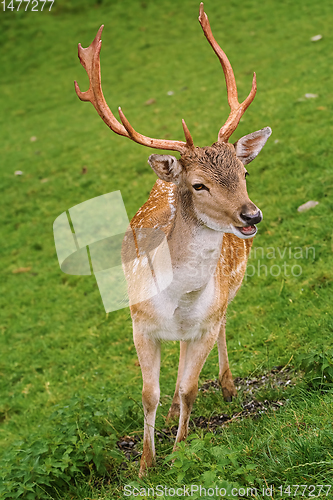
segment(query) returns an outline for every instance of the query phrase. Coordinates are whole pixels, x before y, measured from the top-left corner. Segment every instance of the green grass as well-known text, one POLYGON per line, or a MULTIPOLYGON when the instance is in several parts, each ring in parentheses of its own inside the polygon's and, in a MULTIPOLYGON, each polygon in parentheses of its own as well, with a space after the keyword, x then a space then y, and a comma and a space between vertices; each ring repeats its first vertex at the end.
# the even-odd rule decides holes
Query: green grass
MULTIPOLYGON (((51 12, 0 12, 0 107, 1 273, 0 294, 0 479, 0 498, 123 498, 123 484, 137 484, 138 465, 122 470, 115 440, 129 433, 142 435, 141 377, 132 340, 131 321, 128 308, 106 316, 94 277, 67 276, 59 270, 51 226, 58 215, 72 206, 105 193, 120 190, 130 219, 146 200, 156 177, 146 162, 151 151, 109 132, 91 105, 79 101, 72 85, 76 78, 82 91, 88 88, 87 77, 77 58, 77 42, 88 47, 101 24, 105 24, 101 57, 103 91, 112 111, 120 105, 135 128, 146 135, 183 140, 181 118, 185 119, 197 146, 212 145, 229 112, 222 71, 197 22, 199 2, 162 0, 97 2, 56 1, 51 12), (27 273, 12 273, 20 267, 31 268, 27 273), (146 100, 154 98, 156 104, 145 106, 146 100), (34 490, 24 494, 23 483, 34 490), (23 170, 24 176, 14 176, 15 170, 23 170)), ((289 404, 263 418, 232 423, 219 434, 207 436, 200 431, 178 453, 176 462, 163 461, 171 452, 171 443, 158 443, 158 465, 142 485, 232 483, 242 486, 273 484, 332 484, 332 393, 330 389, 333 336, 332 298, 333 258, 332 210, 333 206, 332 132, 333 78, 331 64, 333 16, 331 2, 254 0, 223 2, 211 0, 204 3, 214 33, 234 67, 241 100, 250 91, 252 71, 257 73, 258 93, 234 135, 234 139, 269 125, 274 132, 261 154, 249 168, 248 190, 250 197, 265 214, 255 241, 256 252, 249 261, 257 271, 247 278, 228 312, 228 345, 233 376, 259 374, 278 364, 297 363, 309 372, 294 391, 288 392, 289 404), (301 274, 272 276, 273 266, 301 266, 301 274), (308 212, 297 213, 297 207, 310 199, 320 203, 308 212), (320 33, 324 38, 314 44, 309 38, 320 33), (189 465, 182 477, 177 463, 189 465), (304 99, 306 93, 318 94, 316 99, 304 99), (277 254, 270 259, 272 246, 277 254)), ((163 345, 160 406, 156 426, 162 429, 175 384, 178 347, 175 342, 163 345)), ((230 412, 241 403, 225 404, 220 395, 199 395, 192 415, 230 412)), ((214 349, 203 369, 199 382, 217 376, 217 353, 214 349)))

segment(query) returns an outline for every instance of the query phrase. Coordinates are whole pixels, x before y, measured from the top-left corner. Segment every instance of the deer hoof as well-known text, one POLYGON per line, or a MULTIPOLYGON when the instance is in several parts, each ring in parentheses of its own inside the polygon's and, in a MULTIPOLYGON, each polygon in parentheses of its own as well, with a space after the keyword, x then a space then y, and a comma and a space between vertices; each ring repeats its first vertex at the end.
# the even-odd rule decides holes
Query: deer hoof
POLYGON ((230 402, 232 401, 232 398, 237 396, 237 391, 234 385, 234 383, 232 378, 231 371, 227 372, 219 379, 222 390, 223 397, 225 401, 230 402))
POLYGON ((233 396, 234 395, 230 395, 228 391, 228 394, 227 391, 222 391, 224 400, 227 402, 232 402, 233 396))
POLYGON ((152 457, 148 457, 148 464, 146 458, 142 455, 140 464, 139 477, 139 478, 143 478, 147 476, 149 468, 152 467, 153 463, 153 459, 150 458, 152 457))

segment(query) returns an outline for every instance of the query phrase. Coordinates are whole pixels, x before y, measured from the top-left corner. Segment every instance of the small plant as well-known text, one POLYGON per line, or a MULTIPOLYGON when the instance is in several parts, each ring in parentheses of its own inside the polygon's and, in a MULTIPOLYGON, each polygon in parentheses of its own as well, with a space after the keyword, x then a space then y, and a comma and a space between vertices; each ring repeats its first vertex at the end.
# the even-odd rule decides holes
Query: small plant
POLYGON ((57 405, 46 427, 33 434, 25 441, 18 441, 15 447, 6 453, 3 460, 4 466, 0 473, 0 497, 4 499, 13 499, 24 498, 29 500, 54 498, 54 491, 68 489, 73 478, 78 475, 88 476, 93 472, 103 476, 106 472, 112 473, 117 465, 123 458, 116 445, 117 438, 109 426, 108 400, 87 397, 86 399, 74 398, 65 407, 57 405))
MULTIPOLYGON (((178 483, 190 484, 197 483, 206 488, 212 488, 215 490, 225 489, 228 496, 233 488, 239 488, 238 479, 243 483, 253 485, 255 481, 255 477, 252 472, 258 467, 253 463, 244 464, 243 456, 244 454, 241 448, 229 448, 225 446, 217 445, 215 436, 210 432, 202 436, 193 435, 188 438, 186 442, 179 443, 177 450, 167 457, 164 462, 166 464, 173 461, 173 465, 166 474, 175 478, 178 483)), ((195 492, 193 498, 196 498, 195 492)))
POLYGON ((333 350, 324 351, 324 349, 321 351, 316 350, 306 354, 301 354, 297 356, 296 361, 298 367, 304 371, 306 375, 306 380, 310 386, 319 389, 328 389, 333 387, 333 350))

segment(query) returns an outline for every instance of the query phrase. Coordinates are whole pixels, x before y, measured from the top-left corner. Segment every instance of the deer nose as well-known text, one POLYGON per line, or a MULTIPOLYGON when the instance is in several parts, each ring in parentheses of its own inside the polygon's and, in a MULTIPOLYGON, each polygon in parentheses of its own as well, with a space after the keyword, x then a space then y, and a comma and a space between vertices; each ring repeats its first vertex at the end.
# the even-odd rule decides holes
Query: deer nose
POLYGON ((240 216, 244 222, 245 222, 250 225, 257 224, 261 222, 263 217, 262 218, 262 214, 261 210, 258 210, 255 214, 245 213, 241 213, 240 216))

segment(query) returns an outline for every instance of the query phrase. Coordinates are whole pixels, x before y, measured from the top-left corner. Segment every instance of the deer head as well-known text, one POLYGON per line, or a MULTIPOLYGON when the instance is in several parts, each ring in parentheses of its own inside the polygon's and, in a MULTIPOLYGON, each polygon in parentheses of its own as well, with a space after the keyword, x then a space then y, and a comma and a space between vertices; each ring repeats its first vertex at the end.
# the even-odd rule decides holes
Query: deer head
POLYGON ((179 152, 181 156, 179 160, 170 155, 150 155, 148 162, 160 179, 176 184, 182 201, 182 205, 187 217, 191 217, 197 225, 203 225, 217 231, 233 233, 241 238, 249 238, 254 236, 257 230, 255 225, 262 220, 262 213, 250 200, 247 193, 245 177, 248 173, 245 166, 253 160, 262 149, 271 133, 271 129, 267 127, 243 137, 234 144, 228 142, 230 137, 237 127, 241 117, 256 95, 256 76, 254 72, 251 91, 243 102, 239 103, 235 78, 231 65, 226 55, 214 39, 207 16, 201 2, 199 20, 206 37, 220 61, 225 75, 230 113, 228 118, 218 133, 218 141, 209 147, 195 147, 190 133, 183 119, 182 123, 186 142, 149 138, 135 131, 119 107, 120 123, 113 115, 104 98, 101 86, 100 59, 102 25, 89 48, 82 48, 80 43, 78 52, 81 63, 86 70, 89 77, 90 85, 88 91, 82 93, 75 81, 76 93, 81 100, 91 102, 105 123, 116 133, 148 147, 179 152))

